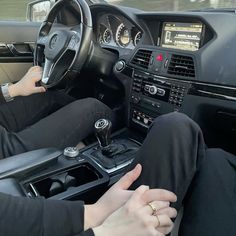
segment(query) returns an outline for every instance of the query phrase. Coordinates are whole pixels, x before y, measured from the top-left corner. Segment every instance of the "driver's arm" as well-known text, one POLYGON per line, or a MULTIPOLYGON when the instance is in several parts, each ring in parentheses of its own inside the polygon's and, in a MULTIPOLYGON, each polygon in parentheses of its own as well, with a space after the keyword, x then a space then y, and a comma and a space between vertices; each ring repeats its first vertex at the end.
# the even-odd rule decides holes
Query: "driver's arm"
POLYGON ((46 91, 45 87, 40 86, 36 86, 36 82, 40 81, 42 76, 42 68, 38 66, 34 66, 33 68, 32 66, 21 80, 14 84, 6 84, 1 86, 0 95, 0 104, 3 103, 10 101, 15 97, 20 96, 27 96, 36 93, 41 93, 46 91))

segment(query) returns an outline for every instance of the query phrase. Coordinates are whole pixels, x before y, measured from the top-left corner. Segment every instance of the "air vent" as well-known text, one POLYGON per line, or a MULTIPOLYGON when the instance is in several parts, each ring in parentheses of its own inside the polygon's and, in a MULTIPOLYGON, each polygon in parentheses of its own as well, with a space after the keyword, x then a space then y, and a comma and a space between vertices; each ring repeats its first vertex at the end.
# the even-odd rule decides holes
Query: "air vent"
POLYGON ((143 68, 148 69, 149 63, 151 59, 152 51, 146 50, 138 50, 138 51, 133 58, 131 62, 131 63, 135 65, 143 68))
POLYGON ((188 56, 179 55, 173 54, 171 58, 171 60, 169 64, 167 73, 173 75, 181 76, 186 77, 195 77, 195 68, 193 58, 188 56))

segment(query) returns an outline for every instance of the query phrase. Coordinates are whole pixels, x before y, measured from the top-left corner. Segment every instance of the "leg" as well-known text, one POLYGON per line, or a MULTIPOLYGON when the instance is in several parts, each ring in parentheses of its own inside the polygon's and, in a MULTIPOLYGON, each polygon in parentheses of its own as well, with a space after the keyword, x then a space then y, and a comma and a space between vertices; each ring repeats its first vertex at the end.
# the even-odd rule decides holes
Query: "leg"
POLYGON ((52 91, 40 94, 36 94, 26 97, 17 97, 11 102, 0 105, 0 126, 3 126, 7 130, 13 132, 18 132, 31 125, 37 122, 48 115, 62 107, 74 101, 74 99, 68 95, 58 91, 52 91))
POLYGON ((236 220, 236 157, 220 149, 209 149, 206 153, 206 158, 197 172, 185 202, 184 211, 184 215, 181 224, 180 231, 180 235, 203 236, 213 235, 216 236, 228 235, 226 236, 236 235, 235 218, 236 220))
POLYGON ((104 118, 111 119, 115 123, 113 112, 104 104, 95 99, 89 98, 76 101, 64 107, 33 125, 18 133, 8 133, 3 127, 0 133, 2 142, 0 145, 1 156, 5 157, 28 151, 48 147, 56 147, 62 149, 68 146, 75 146, 80 141, 86 137, 94 131, 94 124, 97 119, 104 118))
POLYGON ((133 164, 140 163, 144 167, 140 177, 132 187, 136 187, 141 184, 149 185, 152 188, 164 188, 172 191, 178 195, 178 201, 175 206, 178 210, 182 204, 183 199, 192 180, 197 168, 204 158, 205 154, 205 146, 201 130, 198 125, 185 115, 178 113, 171 113, 157 118, 151 128, 133 164))

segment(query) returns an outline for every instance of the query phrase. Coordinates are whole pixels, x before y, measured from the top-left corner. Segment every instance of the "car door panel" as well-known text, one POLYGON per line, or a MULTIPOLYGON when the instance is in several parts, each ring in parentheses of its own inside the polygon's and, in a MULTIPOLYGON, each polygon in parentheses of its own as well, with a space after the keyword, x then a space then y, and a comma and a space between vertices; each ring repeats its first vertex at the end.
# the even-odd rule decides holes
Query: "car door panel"
POLYGON ((10 82, 12 83, 17 81, 21 79, 24 75, 27 70, 32 66, 32 62, 28 63, 0 63, 0 84, 7 83, 5 82, 10 82))
POLYGON ((1 21, 0 24, 0 84, 7 82, 13 82, 19 80, 33 63, 33 57, 34 43, 36 39, 39 27, 40 27, 40 23, 25 22, 21 22, 1 21))

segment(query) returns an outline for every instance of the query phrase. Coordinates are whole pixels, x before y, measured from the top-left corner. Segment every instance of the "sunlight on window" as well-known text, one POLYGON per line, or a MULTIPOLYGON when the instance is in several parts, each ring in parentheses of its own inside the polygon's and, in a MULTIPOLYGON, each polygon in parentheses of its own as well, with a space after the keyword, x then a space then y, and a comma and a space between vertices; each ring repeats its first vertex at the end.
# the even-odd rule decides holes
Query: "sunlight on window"
POLYGON ((193 10, 205 8, 232 8, 236 6, 236 0, 107 0, 110 4, 121 5, 125 6, 138 8, 143 10, 152 11, 174 11, 189 10, 193 10))

